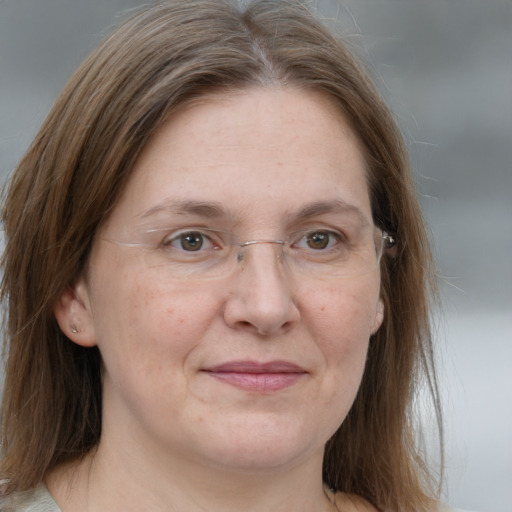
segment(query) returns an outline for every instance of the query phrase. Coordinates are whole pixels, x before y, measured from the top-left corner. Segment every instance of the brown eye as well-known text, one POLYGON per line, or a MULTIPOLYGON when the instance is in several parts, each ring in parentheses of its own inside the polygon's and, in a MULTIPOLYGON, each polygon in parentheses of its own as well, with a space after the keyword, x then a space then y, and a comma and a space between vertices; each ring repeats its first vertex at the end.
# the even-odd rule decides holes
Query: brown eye
POLYGON ((198 232, 187 232, 181 234, 173 239, 168 245, 185 251, 194 252, 198 251, 202 249, 205 242, 205 237, 202 233, 198 232))
POLYGON ((187 255, 191 258, 194 254, 198 257, 205 257, 213 250, 220 249, 219 245, 214 241, 217 238, 215 232, 209 230, 205 228, 200 230, 182 230, 171 232, 163 239, 160 245, 162 249, 166 250, 168 256, 179 257, 180 252, 182 256, 187 255))
POLYGON ((330 234, 327 232, 310 232, 306 237, 306 242, 309 248, 313 249, 320 250, 327 248, 330 244, 330 234))

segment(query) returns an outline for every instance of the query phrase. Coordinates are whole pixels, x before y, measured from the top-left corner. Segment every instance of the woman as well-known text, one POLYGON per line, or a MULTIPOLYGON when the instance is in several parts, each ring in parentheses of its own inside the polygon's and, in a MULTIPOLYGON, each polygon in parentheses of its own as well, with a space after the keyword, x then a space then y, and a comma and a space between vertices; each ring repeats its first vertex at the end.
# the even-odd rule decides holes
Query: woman
POLYGON ((412 406, 417 384, 426 377, 438 412, 429 323, 430 301, 434 290, 429 249, 401 137, 389 113, 368 78, 344 46, 298 2, 258 1, 244 8, 226 0, 170 1, 145 9, 124 24, 88 58, 68 84, 11 180, 3 215, 6 236, 3 295, 7 308, 7 362, 2 414, 4 510, 29 510, 332 511, 437 511, 436 484, 415 441, 412 406))

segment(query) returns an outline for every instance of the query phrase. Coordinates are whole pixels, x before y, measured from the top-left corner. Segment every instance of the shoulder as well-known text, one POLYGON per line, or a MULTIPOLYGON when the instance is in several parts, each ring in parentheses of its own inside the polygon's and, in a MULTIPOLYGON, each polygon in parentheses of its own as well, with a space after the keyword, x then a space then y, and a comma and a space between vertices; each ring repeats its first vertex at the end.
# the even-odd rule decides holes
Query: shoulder
POLYGON ((439 508, 439 512, 471 512, 471 511, 459 509, 457 508, 453 508, 447 505, 443 504, 441 504, 439 508))
POLYGON ((42 484, 36 488, 21 492, 14 492, 11 494, 0 497, 0 512, 61 512, 57 505, 49 493, 46 487, 42 484))
POLYGON ((338 509, 344 512, 380 512, 366 500, 359 496, 353 494, 338 492, 335 496, 335 502, 338 509))
MULTIPOLYGON (((366 500, 359 496, 352 494, 338 492, 335 496, 335 501, 338 508, 344 512, 379 512, 379 510, 372 505, 366 500)), ((435 512, 472 512, 465 510, 450 507, 450 506, 440 503, 435 512)))

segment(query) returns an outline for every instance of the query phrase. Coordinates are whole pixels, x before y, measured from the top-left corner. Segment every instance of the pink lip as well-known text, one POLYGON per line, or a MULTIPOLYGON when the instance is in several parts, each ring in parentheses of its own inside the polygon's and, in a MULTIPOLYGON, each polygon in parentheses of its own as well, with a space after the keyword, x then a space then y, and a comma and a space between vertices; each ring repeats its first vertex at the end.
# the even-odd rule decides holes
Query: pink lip
POLYGON ((260 393, 266 393, 278 391, 294 384, 307 374, 306 370, 295 364, 284 361, 273 361, 266 363, 261 363, 254 361, 233 361, 202 370, 211 376, 221 381, 244 390, 260 393))

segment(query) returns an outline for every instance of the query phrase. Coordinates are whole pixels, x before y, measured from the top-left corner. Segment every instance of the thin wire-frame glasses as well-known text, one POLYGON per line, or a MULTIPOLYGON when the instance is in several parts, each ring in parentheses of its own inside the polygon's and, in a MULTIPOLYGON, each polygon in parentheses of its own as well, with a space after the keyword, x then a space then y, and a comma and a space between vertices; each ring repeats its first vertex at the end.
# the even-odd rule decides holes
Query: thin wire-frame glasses
POLYGON ((350 230, 310 229, 297 231, 282 239, 266 239, 244 240, 234 233, 201 227, 181 228, 166 228, 150 229, 145 232, 146 236, 153 237, 153 241, 128 242, 107 238, 102 239, 122 247, 142 250, 149 266, 162 266, 175 279, 198 280, 223 278, 231 275, 246 264, 252 246, 267 244, 274 246, 278 262, 295 275, 321 279, 334 279, 358 277, 372 272, 378 265, 385 247, 391 247, 395 242, 393 237, 379 228, 372 225, 359 227, 351 232, 350 230))

